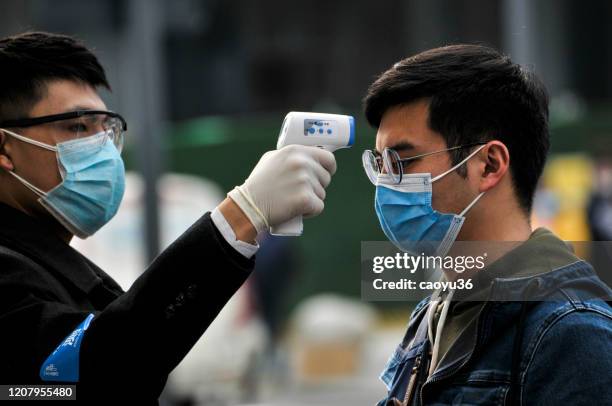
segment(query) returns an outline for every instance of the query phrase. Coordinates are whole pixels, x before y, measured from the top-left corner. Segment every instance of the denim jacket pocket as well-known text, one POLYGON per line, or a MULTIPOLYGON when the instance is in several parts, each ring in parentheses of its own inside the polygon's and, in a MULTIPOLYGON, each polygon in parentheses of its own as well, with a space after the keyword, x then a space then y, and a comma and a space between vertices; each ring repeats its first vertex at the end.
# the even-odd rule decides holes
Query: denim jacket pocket
POLYGON ((499 371, 474 371, 467 374, 459 375, 441 388, 437 387, 428 391, 428 396, 424 396, 427 404, 442 405, 504 405, 510 386, 510 375, 499 371))

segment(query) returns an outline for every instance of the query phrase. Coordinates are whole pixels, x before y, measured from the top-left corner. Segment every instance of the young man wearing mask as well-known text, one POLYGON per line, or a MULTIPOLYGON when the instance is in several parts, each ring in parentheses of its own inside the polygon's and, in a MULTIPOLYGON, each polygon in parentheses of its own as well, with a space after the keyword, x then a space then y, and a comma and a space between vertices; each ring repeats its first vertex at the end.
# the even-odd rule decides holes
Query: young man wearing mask
MULTIPOLYGON (((538 78, 495 50, 480 45, 456 45, 429 50, 396 63, 371 85, 364 100, 365 114, 370 124, 378 130, 375 151, 364 151, 364 168, 376 188, 375 209, 385 234, 400 250, 411 252, 425 241, 433 254, 445 256, 457 241, 515 242, 514 247, 488 262, 484 270, 463 277, 470 277, 475 287, 470 291, 439 291, 420 302, 412 313, 404 339, 392 355, 381 377, 389 393, 378 405, 513 404, 608 404, 612 398, 610 375, 612 368, 612 291, 599 279, 589 264, 576 257, 568 246, 551 232, 542 228, 533 230, 529 221, 535 187, 543 169, 549 146, 548 121, 548 95, 538 78)), ((451 281, 459 278, 452 270, 443 276, 451 281)))
POLYGON ((127 124, 119 114, 107 110, 97 92, 98 87, 110 88, 104 72, 96 57, 81 43, 70 37, 45 33, 27 33, 0 40, 0 166, 0 365, 0 384, 77 384, 76 399, 91 404, 104 398, 129 399, 135 404, 155 404, 170 372, 188 352, 253 268, 257 233, 299 215, 316 215, 322 212, 326 189, 336 168, 333 154, 316 147, 291 146, 264 154, 244 184, 235 188, 212 213, 207 213, 160 255, 126 293, 108 275, 68 245, 73 236, 88 238, 111 219, 117 211, 124 192, 124 167, 120 153, 127 124))

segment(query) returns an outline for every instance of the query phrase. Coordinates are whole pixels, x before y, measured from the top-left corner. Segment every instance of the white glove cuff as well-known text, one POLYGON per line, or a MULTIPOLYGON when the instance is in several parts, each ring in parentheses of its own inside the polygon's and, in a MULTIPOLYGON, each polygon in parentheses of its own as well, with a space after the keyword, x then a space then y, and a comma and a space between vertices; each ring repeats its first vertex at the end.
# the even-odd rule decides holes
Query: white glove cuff
POLYGON ((237 186, 227 194, 240 208, 251 222, 258 234, 270 228, 266 219, 243 186, 237 186))

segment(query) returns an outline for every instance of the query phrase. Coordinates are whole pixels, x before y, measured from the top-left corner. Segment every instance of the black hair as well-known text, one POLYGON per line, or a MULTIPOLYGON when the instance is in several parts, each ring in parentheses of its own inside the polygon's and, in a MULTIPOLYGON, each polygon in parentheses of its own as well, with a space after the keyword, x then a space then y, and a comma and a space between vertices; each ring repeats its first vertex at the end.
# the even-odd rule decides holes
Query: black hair
POLYGON ((90 85, 95 88, 102 86, 110 90, 110 86, 108 82, 103 68, 96 57, 82 42, 69 36, 43 32, 29 32, 0 39, 0 121, 12 119, 24 118, 33 106, 45 96, 48 83, 54 80, 71 80, 90 85))
MULTIPOLYGON (((383 73, 371 84, 363 101, 365 115, 370 125, 378 129, 384 114, 389 108, 408 104, 421 99, 429 99, 429 127, 442 135, 448 147, 492 140, 499 140, 505 144, 510 153, 510 171, 517 200, 526 213, 530 212, 537 183, 544 166, 549 147, 548 116, 549 98, 545 87, 535 74, 512 62, 509 57, 489 47, 481 45, 459 44, 432 49, 402 60, 383 73)), ((453 164, 457 164, 470 153, 470 149, 460 149, 451 152, 453 164)), ((463 165, 458 171, 461 176, 468 176, 463 165)))

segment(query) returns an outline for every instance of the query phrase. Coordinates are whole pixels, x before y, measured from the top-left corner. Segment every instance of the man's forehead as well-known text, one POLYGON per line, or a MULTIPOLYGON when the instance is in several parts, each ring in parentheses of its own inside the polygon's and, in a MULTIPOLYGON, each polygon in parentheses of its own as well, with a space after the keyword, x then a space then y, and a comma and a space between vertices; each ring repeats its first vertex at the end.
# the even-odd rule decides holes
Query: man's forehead
POLYGON ((436 132, 429 128, 428 119, 428 101, 422 100, 405 105, 392 107, 385 112, 378 130, 376 140, 376 149, 380 152, 386 148, 392 148, 399 152, 404 152, 417 151, 422 152, 430 147, 443 147, 445 144, 443 138, 436 132))
POLYGON ((56 80, 48 83, 41 99, 35 104, 30 112, 30 116, 41 116, 61 113, 78 110, 92 110, 96 109, 105 110, 106 106, 94 88, 87 84, 80 82, 69 80, 56 80))

